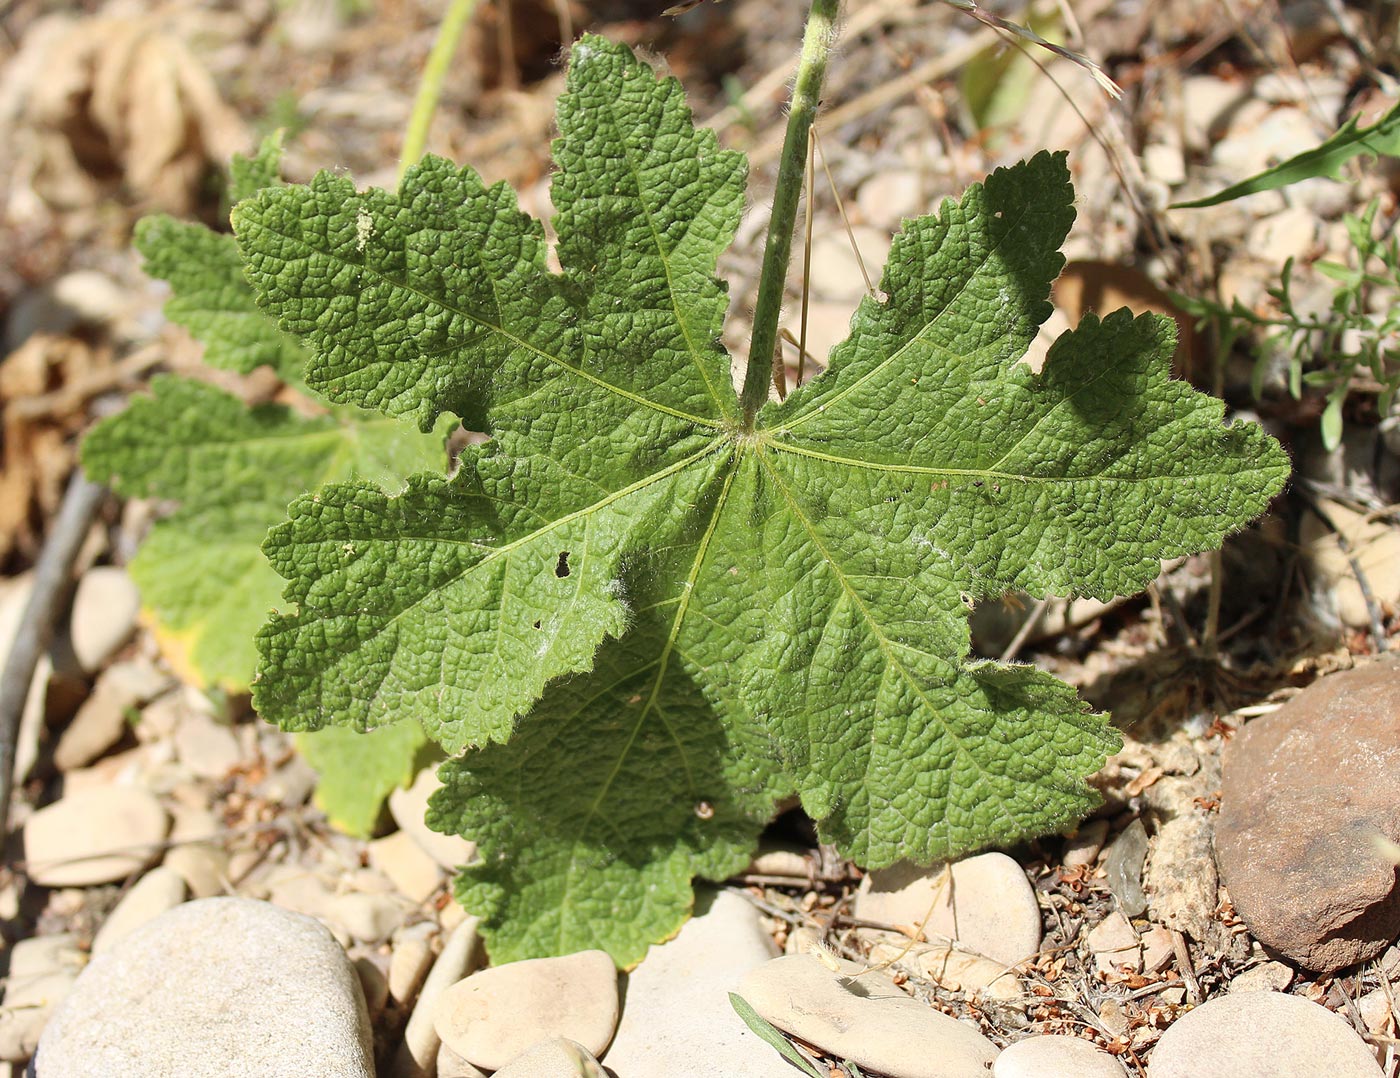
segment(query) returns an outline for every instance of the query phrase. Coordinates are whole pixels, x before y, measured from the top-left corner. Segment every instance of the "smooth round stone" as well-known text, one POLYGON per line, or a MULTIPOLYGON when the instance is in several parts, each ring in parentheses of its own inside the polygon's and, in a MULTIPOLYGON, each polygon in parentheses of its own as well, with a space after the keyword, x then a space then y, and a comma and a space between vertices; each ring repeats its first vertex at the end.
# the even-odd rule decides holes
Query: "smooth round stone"
POLYGON ((1126 1071, 1113 1056, 1082 1039, 1070 1036, 1048 1035, 1030 1037, 1009 1046, 998 1055, 992 1068, 992 1078, 1126 1078, 1126 1071))
MULTIPOLYGON (((436 1006, 445 992, 460 981, 473 966, 478 952, 477 918, 467 917, 450 932, 439 955, 418 990, 418 997, 405 1028, 403 1039, 391 1063, 390 1072, 394 1077, 409 1076, 413 1078, 430 1073, 441 1048, 441 1041, 434 1024, 436 1006)), ((393 990, 393 972, 391 968, 391 994, 393 990)))
POLYGON ((953 864, 951 885, 940 881, 944 869, 916 866, 903 862, 869 873, 855 897, 854 912, 858 918, 895 926, 925 925, 925 934, 957 941, 961 947, 1011 967, 1039 951, 1042 935, 1041 913, 1034 893, 1021 867, 1009 856, 994 852, 965 859, 953 864))
POLYGON ((110 950, 115 944, 153 919, 184 902, 188 893, 185 881, 174 871, 165 867, 156 867, 146 874, 127 892, 104 922, 94 938, 91 951, 95 955, 110 950))
POLYGON ((35 812, 24 824, 23 835, 27 868, 30 880, 47 887, 87 886, 123 880, 159 858, 169 825, 168 815, 153 795, 140 788, 111 785, 91 788, 72 794, 35 812))
POLYGON ((85 672, 92 673, 102 668, 110 657, 129 639, 135 627, 140 605, 139 592, 124 569, 105 566, 90 569, 79 581, 74 597, 70 625, 70 639, 74 657, 85 672))
POLYGON ((833 972, 811 954, 778 957, 749 973, 737 991, 767 1021, 832 1055, 895 1078, 986 1078, 998 1050, 994 1044, 970 1027, 903 993, 889 978, 875 972, 856 977, 865 967, 853 962, 838 961, 841 973, 833 972))
POLYGON ((566 1038, 554 1038, 537 1044, 507 1066, 495 1072, 495 1078, 606 1078, 605 1073, 594 1056, 579 1044, 566 1038))
POLYGON ((1300 997, 1267 991, 1231 993, 1211 1000, 1184 1015, 1168 1028, 1153 1050, 1148 1069, 1149 1078, 1319 1078, 1382 1078, 1383 1072, 1363 1040, 1345 1021, 1321 1006, 1300 997))
POLYGON ((354 939, 366 942, 379 942, 387 939, 403 920, 405 911, 400 901, 393 896, 380 894, 350 893, 334 897, 327 905, 324 916, 329 920, 341 926, 354 939))
POLYGON ((37 1072, 45 1078, 139 1075, 143 1078, 227 1078, 231 1075, 256 1075, 260 1078, 374 1078, 373 1051, 365 1006, 355 969, 328 931, 317 921, 253 899, 213 898, 186 903, 151 921, 91 961, 49 1023, 40 1040, 37 1072))
POLYGON ((34 937, 16 942, 10 950, 9 967, 3 990, 3 1005, 0 1009, 0 1061, 20 1061, 32 1055, 50 1015, 71 989, 85 961, 76 934, 62 934, 48 937, 34 937))
POLYGON ((611 1040, 618 1021, 619 1011, 616 971, 610 955, 594 950, 561 957, 518 961, 480 971, 455 984, 442 995, 434 1009, 434 1024, 440 1039, 463 1058, 488 1071, 501 1069, 541 1040, 562 1036, 578 1042, 595 1055, 601 1055, 611 1040))
POLYGON ((698 891, 696 913, 672 940, 651 946, 641 963, 629 975, 624 1009, 616 1035, 605 1056, 609 1070, 621 1076, 664 1075, 668 1078, 714 1078, 719 1075, 747 1078, 793 1078, 794 1069, 744 1024, 727 997, 744 975, 774 957, 775 947, 755 905, 731 891, 698 891))

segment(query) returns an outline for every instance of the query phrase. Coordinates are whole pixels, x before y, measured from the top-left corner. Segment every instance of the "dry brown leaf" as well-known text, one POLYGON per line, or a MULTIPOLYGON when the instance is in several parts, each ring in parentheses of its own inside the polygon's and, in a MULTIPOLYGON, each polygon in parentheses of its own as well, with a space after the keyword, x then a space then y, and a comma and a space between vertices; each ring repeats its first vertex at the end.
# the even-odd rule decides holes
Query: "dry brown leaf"
POLYGON ((0 500, 0 564, 16 553, 32 558, 37 551, 44 521, 56 513, 75 460, 75 435, 87 425, 86 398, 52 391, 67 386, 96 382, 94 375, 113 366, 109 349, 96 349, 74 338, 35 334, 0 365, 0 500), (51 400, 49 408, 35 405, 51 400))
POLYGON ((24 190, 54 207, 76 207, 97 202, 114 183, 123 184, 142 201, 179 214, 189 214, 200 198, 205 171, 249 146, 248 132, 240 119, 223 101, 209 73, 174 30, 171 20, 161 12, 136 12, 80 20, 54 15, 33 24, 0 83, 0 130, 15 153, 16 170, 10 179, 21 204, 11 210, 22 214, 24 190))

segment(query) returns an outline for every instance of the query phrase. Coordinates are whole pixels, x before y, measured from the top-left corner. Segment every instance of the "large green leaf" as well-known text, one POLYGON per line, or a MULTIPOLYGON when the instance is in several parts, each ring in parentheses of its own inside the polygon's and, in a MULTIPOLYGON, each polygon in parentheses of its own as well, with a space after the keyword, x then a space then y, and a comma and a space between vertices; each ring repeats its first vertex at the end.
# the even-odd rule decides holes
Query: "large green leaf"
POLYGON ((365 728, 411 714, 453 753, 429 816, 436 827, 475 839, 484 858, 457 882, 498 959, 605 946, 624 965, 677 927, 691 904, 690 877, 735 871, 777 797, 796 787, 826 834, 871 865, 944 857, 1057 829, 1096 803, 1086 781, 1118 739, 1067 687, 1030 668, 968 662, 967 609, 974 598, 1007 590, 1105 595, 1142 587, 1163 558, 1211 547, 1263 510, 1288 473, 1285 455, 1256 425, 1225 426, 1221 403, 1170 379, 1171 327, 1164 319, 1094 318, 1056 344, 1040 376, 1018 362, 1043 319, 1073 209, 1064 157, 1045 155, 995 175, 897 236, 882 287, 889 301, 865 300, 824 375, 745 422, 717 339, 725 299, 714 265, 739 220, 743 163, 693 128, 676 82, 657 79, 623 47, 588 36, 574 48, 555 146, 559 275, 546 270, 542 227, 518 214, 508 193, 433 158, 408 171, 398 192, 357 192, 337 177, 262 193, 235 212, 236 233, 261 304, 312 347, 307 379, 334 399, 420 420, 454 412, 491 434, 453 480, 420 479, 394 497, 363 484, 334 486, 298 504, 267 541, 291 605, 264 628, 257 701, 266 716, 291 728, 330 723, 365 728))

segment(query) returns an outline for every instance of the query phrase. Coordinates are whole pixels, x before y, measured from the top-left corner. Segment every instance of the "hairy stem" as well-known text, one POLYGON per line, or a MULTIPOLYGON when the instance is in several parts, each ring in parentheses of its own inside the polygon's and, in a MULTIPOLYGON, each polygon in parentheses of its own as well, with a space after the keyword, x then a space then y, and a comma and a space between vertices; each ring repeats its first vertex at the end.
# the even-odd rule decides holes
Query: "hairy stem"
POLYGON ((813 0, 803 38, 801 57, 791 102, 766 242, 742 397, 745 425, 751 427, 755 415, 767 400, 780 315, 790 257, 797 210, 803 187, 809 132, 816 113, 833 38, 833 30, 840 0, 813 0))
POLYGON ((400 180, 408 168, 423 156, 432 119, 437 107, 446 73, 455 54, 462 34, 475 8, 477 0, 452 0, 445 14, 424 69, 409 121, 400 158, 398 173, 400 180))

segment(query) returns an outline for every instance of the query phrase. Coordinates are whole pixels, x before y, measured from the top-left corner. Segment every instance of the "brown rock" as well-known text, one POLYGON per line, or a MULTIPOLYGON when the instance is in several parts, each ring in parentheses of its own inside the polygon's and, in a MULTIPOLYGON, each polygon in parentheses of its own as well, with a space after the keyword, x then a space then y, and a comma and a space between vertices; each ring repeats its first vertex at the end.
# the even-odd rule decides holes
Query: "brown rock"
POLYGON ((1257 939, 1298 964, 1317 972, 1331 972, 1379 955, 1400 931, 1400 893, 1395 866, 1377 852, 1375 837, 1400 841, 1400 656, 1321 679, 1277 711, 1248 725, 1227 747, 1216 846, 1217 863, 1233 903, 1257 939))

